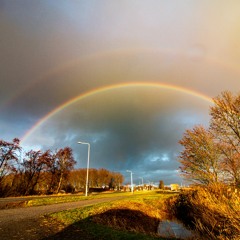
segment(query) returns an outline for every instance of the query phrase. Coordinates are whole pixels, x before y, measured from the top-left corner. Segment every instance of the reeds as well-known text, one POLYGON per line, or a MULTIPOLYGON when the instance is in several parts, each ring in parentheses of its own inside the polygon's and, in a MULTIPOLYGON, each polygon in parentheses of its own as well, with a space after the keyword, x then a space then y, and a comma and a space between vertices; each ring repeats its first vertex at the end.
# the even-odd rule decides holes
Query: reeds
POLYGON ((239 188, 238 190, 219 184, 206 187, 197 187, 190 191, 185 191, 177 196, 174 200, 169 201, 168 207, 172 215, 174 215, 186 225, 194 229, 200 233, 203 237, 203 239, 217 239, 236 240, 240 239, 240 199, 239 188))

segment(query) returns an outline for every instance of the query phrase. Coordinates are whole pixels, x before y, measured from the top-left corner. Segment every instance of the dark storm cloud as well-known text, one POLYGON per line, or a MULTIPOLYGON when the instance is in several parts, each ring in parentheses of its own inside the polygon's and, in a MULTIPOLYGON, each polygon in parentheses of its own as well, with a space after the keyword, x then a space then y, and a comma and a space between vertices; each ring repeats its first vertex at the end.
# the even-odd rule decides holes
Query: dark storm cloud
MULTIPOLYGON (((236 1, 229 2, 219 1, 171 1, 100 1, 63 1, 1 0, 0 5, 0 128, 1 138, 8 140, 24 135, 38 120, 65 102, 83 93, 102 86, 130 82, 157 82, 180 86, 213 97, 225 90, 240 91, 239 72, 240 53, 237 47, 240 40, 239 29, 239 15, 240 3, 236 1)), ((90 141, 92 146, 91 157, 91 167, 104 167, 122 171, 128 180, 126 169, 134 170, 135 179, 145 176, 148 181, 158 181, 161 177, 169 183, 173 181, 180 181, 176 171, 179 165, 176 161, 180 148, 177 143, 185 129, 201 123, 207 126, 209 118, 208 113, 209 103, 193 96, 183 94, 175 91, 132 88, 125 91, 115 90, 84 99, 49 119, 26 140, 25 147, 46 148, 56 148, 68 145, 73 148, 79 166, 86 167, 86 146, 78 145, 77 141, 90 141)))
POLYGON ((25 144, 35 143, 38 148, 41 144, 44 148, 57 148, 69 145, 73 148, 78 162, 78 166, 85 167, 87 156, 86 147, 77 144, 78 141, 86 141, 91 143, 91 167, 102 167, 125 173, 127 169, 135 169, 135 174, 144 175, 152 173, 151 177, 152 181, 158 181, 159 169, 162 171, 168 171, 170 175, 174 176, 179 164, 176 160, 179 149, 178 142, 186 125, 186 118, 188 118, 187 126, 207 121, 206 114, 208 110, 208 103, 200 100, 192 96, 170 90, 167 91, 162 89, 135 87, 123 89, 116 89, 103 93, 96 94, 88 98, 80 100, 78 103, 73 104, 51 118, 41 127, 33 133, 25 144), (188 116, 181 116, 182 110, 187 106, 188 110, 188 116), (195 111, 195 108, 203 110, 200 114, 195 111), (201 114, 205 115, 201 120, 201 114))

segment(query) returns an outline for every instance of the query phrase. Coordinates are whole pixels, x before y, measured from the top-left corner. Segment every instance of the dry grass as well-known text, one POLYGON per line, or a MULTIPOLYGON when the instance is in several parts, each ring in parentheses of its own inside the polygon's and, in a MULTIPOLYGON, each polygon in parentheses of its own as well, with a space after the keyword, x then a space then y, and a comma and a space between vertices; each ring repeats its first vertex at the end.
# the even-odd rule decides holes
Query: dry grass
POLYGON ((102 212, 92 216, 92 221, 96 223, 109 226, 116 229, 121 230, 142 233, 147 234, 153 236, 157 236, 157 228, 160 220, 163 214, 161 210, 156 208, 152 206, 147 203, 143 202, 122 201, 115 204, 110 209, 102 211, 102 212))
POLYGON ((175 198, 168 201, 168 208, 171 209, 170 212, 187 225, 193 228, 194 227, 201 235, 206 237, 206 239, 228 239, 234 240, 240 239, 240 194, 236 191, 221 185, 214 185, 207 188, 200 187, 196 188, 192 191, 184 192, 175 198))
POLYGON ((118 230, 125 231, 129 231, 131 232, 147 234, 153 236, 157 236, 157 228, 159 223, 159 219, 150 217, 146 214, 145 214, 141 211, 137 210, 121 209, 112 209, 98 215, 95 215, 92 219, 92 221, 99 224, 108 226, 118 230))

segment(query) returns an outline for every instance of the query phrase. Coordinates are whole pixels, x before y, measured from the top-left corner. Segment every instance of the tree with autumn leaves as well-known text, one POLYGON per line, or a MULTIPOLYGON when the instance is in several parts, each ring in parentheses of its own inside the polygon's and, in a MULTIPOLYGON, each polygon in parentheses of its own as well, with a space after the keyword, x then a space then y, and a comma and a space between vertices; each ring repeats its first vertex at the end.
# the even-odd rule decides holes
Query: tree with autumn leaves
POLYGON ((57 150, 53 152, 49 150, 45 151, 37 151, 31 150, 25 153, 20 146, 20 140, 16 138, 11 142, 0 140, 0 196, 10 196, 23 195, 36 194, 43 187, 49 192, 54 192, 58 193, 62 187, 63 181, 68 179, 70 171, 73 169, 76 162, 73 157, 72 148, 67 147, 57 150))
MULTIPOLYGON (((98 169, 90 168, 89 171, 89 188, 93 188, 112 189, 120 189, 120 185, 121 187, 124 180, 124 179, 122 174, 118 172, 113 172, 103 168, 98 169)), ((85 188, 86 180, 86 171, 88 170, 80 168, 82 169, 76 169, 70 172, 68 182, 72 187, 73 185, 76 190, 79 190, 85 188)))
MULTIPOLYGON (((79 191, 85 188, 87 169, 73 169, 76 162, 74 158, 72 149, 69 147, 62 148, 54 151, 48 150, 44 151, 38 150, 39 151, 31 150, 25 153, 20 146, 20 140, 16 138, 11 142, 0 140, 0 197, 26 195, 58 193, 61 189, 70 192, 79 191)), ((112 172, 106 169, 100 168, 102 169, 89 169, 89 188, 101 188, 105 187, 111 189, 119 189, 124 180, 122 174, 116 172, 112 172)))
POLYGON ((231 92, 225 91, 215 98, 213 100, 214 105, 210 109, 210 125, 208 129, 206 129, 202 126, 196 126, 190 130, 186 130, 182 139, 178 142, 185 148, 180 152, 179 161, 181 164, 180 170, 183 177, 195 183, 208 185, 212 183, 221 182, 237 186, 240 186, 240 95, 234 96, 231 92))

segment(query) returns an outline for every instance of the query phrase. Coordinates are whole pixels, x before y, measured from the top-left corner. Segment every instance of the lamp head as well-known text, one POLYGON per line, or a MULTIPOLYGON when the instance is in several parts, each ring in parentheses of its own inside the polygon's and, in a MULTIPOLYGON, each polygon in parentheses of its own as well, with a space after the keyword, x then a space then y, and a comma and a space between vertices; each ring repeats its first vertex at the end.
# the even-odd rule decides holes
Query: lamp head
POLYGON ((80 141, 76 143, 80 144, 84 144, 91 145, 89 143, 85 142, 80 142, 80 141))

